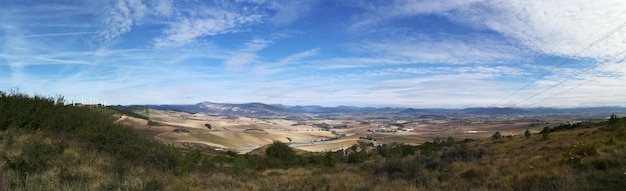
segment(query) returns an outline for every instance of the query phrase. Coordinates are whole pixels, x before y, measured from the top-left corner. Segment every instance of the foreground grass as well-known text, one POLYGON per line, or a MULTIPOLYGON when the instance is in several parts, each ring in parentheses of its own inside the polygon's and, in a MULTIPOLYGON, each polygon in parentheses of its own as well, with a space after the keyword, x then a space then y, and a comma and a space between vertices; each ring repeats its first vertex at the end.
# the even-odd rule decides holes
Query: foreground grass
POLYGON ((416 146, 396 144, 374 148, 365 143, 354 146, 342 153, 309 153, 297 152, 281 143, 275 143, 254 154, 242 155, 204 150, 187 150, 172 148, 137 135, 131 130, 113 122, 121 113, 105 108, 71 107, 63 106, 62 100, 18 94, 7 94, 0 92, 0 159, 3 174, 2 187, 8 190, 619 190, 626 187, 626 129, 624 119, 614 118, 607 122, 553 128, 551 133, 534 134, 527 138, 523 136, 502 137, 496 135, 493 139, 456 141, 452 138, 443 140, 439 139, 416 146))

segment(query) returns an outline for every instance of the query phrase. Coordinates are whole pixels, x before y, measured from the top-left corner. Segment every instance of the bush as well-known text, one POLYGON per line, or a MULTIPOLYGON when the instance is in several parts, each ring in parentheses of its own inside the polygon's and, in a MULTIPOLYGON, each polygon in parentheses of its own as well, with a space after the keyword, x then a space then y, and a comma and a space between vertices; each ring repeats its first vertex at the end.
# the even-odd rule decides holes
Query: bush
POLYGON ((392 144, 390 145, 385 145, 377 147, 376 146, 376 151, 382 156, 386 158, 397 158, 410 156, 415 154, 416 150, 416 148, 417 147, 403 144, 392 144))
POLYGON ((337 160, 332 152, 326 152, 322 155, 313 155, 308 158, 309 162, 321 168, 335 167, 337 162, 337 160))
POLYGON ((579 142, 572 144, 569 149, 567 154, 569 163, 576 166, 582 165, 584 161, 583 160, 588 157, 596 156, 598 153, 595 146, 594 145, 590 145, 583 142, 579 142))
POLYGON ((502 138, 502 136, 500 132, 496 132, 492 135, 492 139, 496 140, 502 138))
POLYGON ((285 143, 278 141, 274 141, 267 149, 265 153, 268 158, 272 159, 277 162, 277 167, 293 165, 301 163, 300 162, 300 158, 295 152, 292 148, 291 148, 285 143))
POLYGON ((531 136, 531 134, 529 130, 527 129, 524 133, 524 137, 527 139, 529 139, 531 136))
POLYGON ((462 161, 466 162, 476 160, 481 158, 487 154, 487 150, 483 147, 477 148, 468 147, 467 145, 460 145, 462 146, 452 147, 453 148, 447 150, 442 153, 441 158, 442 160, 450 162, 453 161, 462 161))
POLYGON ((551 129, 547 126, 545 126, 540 133, 542 136, 542 140, 546 140, 550 137, 551 129))
POLYGON ((368 152, 364 149, 359 150, 361 151, 356 152, 352 152, 347 156, 347 160, 346 162, 353 164, 357 163, 361 163, 365 161, 369 156, 368 152))
MULTIPOLYGON (((85 149, 93 149, 111 154, 121 160, 128 161, 138 165, 156 166, 167 170, 175 168, 179 153, 173 149, 154 141, 142 138, 130 129, 120 124, 116 124, 114 114, 119 115, 119 110, 100 107, 83 107, 63 106, 61 97, 56 99, 39 96, 30 96, 14 92, 9 94, 0 92, 0 128, 5 130, 10 127, 27 134, 35 132, 53 135, 59 140, 72 140, 80 142, 85 149)), ((11 158, 11 163, 14 167, 31 171, 38 171, 48 164, 41 158, 48 158, 63 150, 62 145, 52 145, 40 141, 27 144, 22 150, 22 155, 17 158, 11 158)))

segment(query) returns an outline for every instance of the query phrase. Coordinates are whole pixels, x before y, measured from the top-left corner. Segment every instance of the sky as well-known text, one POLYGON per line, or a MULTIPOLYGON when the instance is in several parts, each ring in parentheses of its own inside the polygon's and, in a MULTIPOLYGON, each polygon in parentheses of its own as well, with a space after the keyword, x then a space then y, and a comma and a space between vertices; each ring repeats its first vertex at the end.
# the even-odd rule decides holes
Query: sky
POLYGON ((261 102, 271 104, 336 106, 341 105, 387 107, 441 108, 487 107, 569 107, 626 106, 626 0, 525 0, 195 0, 114 0, 92 1, 58 0, 0 0, 0 91, 18 91, 23 93, 50 96, 63 95, 68 102, 99 102, 109 104, 193 104, 204 101, 227 103, 261 102))

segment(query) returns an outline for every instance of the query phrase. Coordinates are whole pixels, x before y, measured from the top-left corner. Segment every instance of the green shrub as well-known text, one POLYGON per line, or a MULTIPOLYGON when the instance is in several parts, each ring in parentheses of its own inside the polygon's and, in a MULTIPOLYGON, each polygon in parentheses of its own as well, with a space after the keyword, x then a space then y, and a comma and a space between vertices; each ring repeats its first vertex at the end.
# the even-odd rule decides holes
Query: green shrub
POLYGON ((496 132, 492 135, 492 139, 496 140, 502 138, 502 136, 500 132, 496 132))
POLYGON ((278 141, 274 141, 267 149, 265 153, 267 157, 273 160, 277 166, 277 167, 295 165, 295 164, 299 164, 301 163, 300 156, 297 155, 294 150, 285 143, 278 141))
POLYGON ((540 133, 542 136, 542 140, 546 140, 549 139, 551 131, 551 129, 547 126, 545 126, 540 133))
POLYGON ((360 151, 354 152, 349 153, 346 159, 347 160, 346 162, 351 164, 360 163, 364 162, 369 156, 368 152, 364 149, 361 149, 360 151))

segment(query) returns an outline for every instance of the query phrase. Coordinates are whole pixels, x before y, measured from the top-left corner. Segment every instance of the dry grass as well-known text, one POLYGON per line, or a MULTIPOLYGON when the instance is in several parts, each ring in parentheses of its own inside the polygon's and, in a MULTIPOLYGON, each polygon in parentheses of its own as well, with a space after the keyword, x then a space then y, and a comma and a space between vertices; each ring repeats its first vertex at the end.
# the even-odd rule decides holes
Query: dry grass
MULTIPOLYGON (((430 154, 416 154, 401 158, 385 158, 376 154, 376 148, 359 148, 369 151, 365 162, 356 164, 340 163, 333 167, 318 167, 310 165, 293 166, 283 169, 273 169, 259 170, 239 167, 237 161, 228 161, 221 165, 211 160, 212 165, 187 171, 178 170, 166 171, 148 166, 134 165, 118 157, 105 153, 96 151, 77 142, 56 140, 53 136, 41 133, 25 133, 6 131, 0 131, 0 148, 2 152, 4 175, 3 185, 10 190, 611 190, 620 189, 625 186, 624 175, 626 164, 626 130, 620 129, 612 131, 601 130, 604 124, 597 124, 592 127, 553 132, 546 141, 538 134, 533 134, 528 140, 522 136, 503 137, 499 139, 483 139, 466 143, 457 143, 430 154), (34 143, 61 147, 60 153, 46 158, 46 168, 26 174, 10 167, 9 161, 27 155, 29 146, 34 143)), ((263 159, 262 150, 253 152, 249 155, 258 154, 263 159)), ((223 156, 228 160, 238 160, 242 158, 223 156)), ((212 135, 205 134, 207 139, 218 139, 212 135)), ((298 155, 305 155, 304 151, 299 151, 298 155)), ((286 122, 277 120, 277 124, 286 122)))

